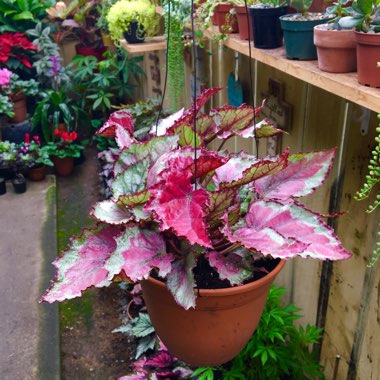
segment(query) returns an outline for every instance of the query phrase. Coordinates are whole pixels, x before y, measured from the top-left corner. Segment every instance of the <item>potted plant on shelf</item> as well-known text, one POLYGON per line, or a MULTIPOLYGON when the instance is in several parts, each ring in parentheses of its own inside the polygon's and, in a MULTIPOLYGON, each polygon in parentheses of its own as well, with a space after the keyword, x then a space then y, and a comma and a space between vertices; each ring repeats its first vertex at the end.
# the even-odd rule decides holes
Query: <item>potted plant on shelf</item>
POLYGON ((288 5, 286 0, 264 0, 254 3, 250 8, 250 12, 252 19, 253 27, 254 47, 261 49, 272 49, 277 48, 283 45, 283 34, 280 22, 279 17, 286 14, 288 10, 288 5))
POLYGON ((298 13, 284 15, 280 17, 281 27, 283 31, 286 56, 288 59, 309 60, 313 60, 317 59, 317 52, 313 40, 313 35, 314 27, 319 24, 324 24, 335 16, 327 13, 313 12, 307 12, 312 4, 312 0, 290 0, 290 6, 298 11, 298 13))
POLYGON ((81 144, 73 142, 77 139, 77 133, 73 131, 74 132, 60 131, 59 129, 55 129, 54 132, 55 140, 42 147, 40 151, 43 156, 48 155, 53 162, 55 171, 59 176, 68 176, 72 174, 74 167, 74 158, 79 158, 81 153, 84 148, 81 144))
POLYGON ((139 43, 144 42, 145 37, 153 36, 157 33, 158 29, 159 16, 156 12, 156 6, 148 0, 134 0, 130 1, 124 0, 119 0, 110 9, 106 18, 108 23, 110 34, 116 45, 119 45, 121 39, 125 38, 128 43, 139 43))
POLYGON ((13 123, 21 123, 26 119, 27 115, 27 111, 26 96, 33 96, 37 95, 39 88, 38 83, 34 79, 26 80, 20 80, 19 76, 13 73, 6 68, 2 68, 4 69, 0 69, 0 87, 1 95, 8 96, 9 100, 12 105, 12 111, 8 111, 7 113, 13 123))
POLYGON ((221 89, 209 89, 199 96, 191 109, 178 111, 152 128, 152 138, 142 143, 134 139, 132 117, 126 112, 116 111, 99 131, 99 134, 115 138, 121 151, 119 158, 115 164, 111 199, 96 204, 91 214, 101 222, 96 228, 85 230, 79 238, 74 239, 64 255, 55 261, 57 276, 51 287, 43 297, 43 301, 52 302, 80 296, 86 288, 107 286, 115 279, 141 283, 149 314, 157 333, 171 352, 179 358, 193 365, 218 364, 228 361, 242 349, 251 336, 259 320, 270 285, 287 260, 295 256, 334 260, 350 258, 351 254, 344 249, 331 228, 321 220, 321 215, 306 208, 296 198, 310 194, 323 183, 332 165, 335 149, 289 155, 288 151, 276 156, 259 158, 245 153, 232 153, 209 149, 211 143, 224 142, 234 136, 251 137, 255 134, 258 138, 272 136, 281 132, 264 120, 252 126, 254 118, 262 110, 245 105, 236 108, 226 105, 212 110, 210 114, 199 114, 200 110, 211 96, 221 89), (198 126, 195 135, 193 131, 194 116, 198 126))
MULTIPOLYGON (((247 18, 247 11, 244 0, 236 0, 234 8, 236 14, 240 39, 244 40, 248 40, 253 41, 253 32, 252 19, 250 15, 247 18)), ((252 6, 255 2, 255 0, 247 0, 246 2, 247 6, 252 6)))
POLYGON ((51 161, 47 152, 41 149, 41 145, 40 140, 38 136, 33 136, 33 139, 29 134, 25 134, 24 142, 20 145, 19 149, 22 154, 27 155, 27 164, 29 168, 28 175, 29 179, 33 181, 40 181, 46 178, 46 166, 53 166, 53 162, 51 161))
POLYGON ((357 52, 357 61, 358 83, 372 87, 380 87, 380 67, 378 63, 380 55, 380 6, 378 1, 372 0, 354 0, 352 7, 352 15, 343 17, 339 20, 339 24, 346 29, 355 28, 355 36, 357 52))
POLYGON ((356 43, 353 28, 343 29, 339 22, 341 18, 350 14, 352 9, 347 7, 349 0, 339 0, 332 6, 326 9, 328 13, 336 15, 336 17, 328 23, 318 25, 314 27, 314 43, 317 49, 318 61, 318 66, 320 70, 335 73, 343 73, 356 71, 356 43))

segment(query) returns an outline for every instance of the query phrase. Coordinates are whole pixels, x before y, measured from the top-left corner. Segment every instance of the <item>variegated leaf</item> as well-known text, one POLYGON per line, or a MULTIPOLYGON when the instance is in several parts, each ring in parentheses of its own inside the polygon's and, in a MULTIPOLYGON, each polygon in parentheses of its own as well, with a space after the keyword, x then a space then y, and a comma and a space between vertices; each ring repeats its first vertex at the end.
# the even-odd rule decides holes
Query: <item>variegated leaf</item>
POLYGON ((123 204, 118 204, 112 200, 108 200, 100 202, 96 204, 90 214, 100 221, 106 223, 117 225, 126 223, 133 219, 133 216, 127 208, 123 204))
POLYGON ((134 132, 134 126, 132 117, 129 111, 125 110, 119 110, 112 113, 109 118, 104 124, 96 133, 105 137, 116 137, 116 132, 117 126, 125 130, 132 136, 134 132))
POLYGON ((166 246, 163 237, 157 232, 150 230, 144 230, 137 227, 127 227, 122 235, 116 237, 116 248, 104 267, 109 271, 108 280, 112 279, 114 276, 122 271, 133 281, 139 281, 148 277, 152 269, 157 268, 160 276, 164 277, 171 271, 171 263, 174 258, 172 254, 166 252, 166 246))
POLYGON ((140 205, 144 204, 149 200, 151 195, 150 194, 147 190, 143 190, 143 191, 136 193, 123 195, 119 197, 118 202, 119 203, 127 207, 135 207, 136 205, 140 205))
POLYGON ((236 190, 232 188, 233 189, 225 189, 217 191, 211 193, 210 198, 210 202, 209 211, 206 220, 210 227, 212 229, 218 226, 221 222, 221 218, 222 216, 230 206, 236 202, 236 194, 237 196, 236 190))
POLYGON ((236 134, 244 138, 266 138, 275 136, 279 134, 284 133, 284 131, 275 127, 274 126, 269 119, 265 119, 255 124, 253 124, 249 127, 241 131, 237 131, 236 134))
POLYGON ((297 256, 304 257, 310 257, 323 260, 327 259, 332 260, 347 259, 352 255, 342 247, 341 243, 335 235, 333 230, 325 223, 321 220, 319 216, 296 203, 289 202, 285 205, 278 202, 260 201, 252 202, 244 222, 242 221, 231 229, 227 224, 222 230, 231 242, 238 242, 247 248, 258 251, 265 255, 269 255, 275 258, 289 258, 297 256))
POLYGON ((331 149, 314 152, 296 154, 288 156, 288 164, 285 169, 266 177, 259 179, 255 181, 255 190, 263 197, 267 199, 276 199, 285 200, 291 197, 300 197, 310 194, 318 187, 322 185, 328 174, 331 168, 335 154, 336 149, 331 149))
POLYGON ((99 287, 108 286, 110 282, 109 274, 104 265, 116 247, 115 237, 121 233, 120 228, 113 226, 99 226, 94 229, 90 229, 84 230, 81 236, 72 240, 71 244, 64 254, 53 263, 57 270, 57 275, 51 287, 42 298, 42 300, 51 303, 55 301, 62 301, 66 299, 71 299, 80 296, 85 289, 94 286, 99 287))
POLYGON ((172 271, 168 274, 167 279, 167 287, 174 297, 175 301, 186 310, 192 307, 195 307, 195 296, 194 292, 195 282, 193 272, 193 268, 195 267, 196 263, 193 253, 188 253, 187 255, 180 259, 173 262, 172 267, 172 271))

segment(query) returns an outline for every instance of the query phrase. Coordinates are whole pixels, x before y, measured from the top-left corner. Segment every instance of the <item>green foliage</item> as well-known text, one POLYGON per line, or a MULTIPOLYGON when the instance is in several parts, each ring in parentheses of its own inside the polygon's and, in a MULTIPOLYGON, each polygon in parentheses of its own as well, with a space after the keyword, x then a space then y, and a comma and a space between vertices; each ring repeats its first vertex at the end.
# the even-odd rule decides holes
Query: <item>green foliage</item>
POLYGON ((49 143, 41 148, 42 153, 47 155, 50 157, 56 157, 61 158, 72 157, 76 158, 80 157, 80 153, 84 148, 81 144, 71 142, 64 145, 60 143, 53 142, 49 142, 49 143))
POLYGON ((13 117, 14 115, 13 107, 13 103, 12 103, 7 95, 4 95, 0 94, 0 115, 5 115, 9 117, 13 117))
POLYGON ((159 17, 156 12, 156 7, 148 0, 119 0, 111 7, 106 17, 111 38, 113 39, 116 45, 118 45, 120 40, 123 39, 124 32, 128 31, 131 22, 137 22, 144 31, 146 36, 154 36, 158 29, 159 17))
POLYGON ((314 379, 324 379, 322 368, 314 354, 310 349, 310 345, 318 342, 321 336, 322 330, 308 324, 306 328, 294 326, 294 321, 300 318, 299 309, 291 304, 282 307, 281 298, 286 289, 272 287, 261 319, 256 331, 246 346, 236 358, 229 364, 215 368, 200 368, 195 371, 193 377, 198 376, 197 380, 213 380, 217 373, 221 373, 221 380, 270 380, 288 378, 293 380, 314 379))
POLYGON ((103 119, 107 118, 113 105, 118 105, 126 101, 126 97, 131 97, 132 86, 129 82, 130 78, 139 79, 139 76, 145 74, 138 64, 142 57, 129 58, 127 53, 120 49, 116 55, 106 51, 104 61, 98 62, 95 57, 86 57, 79 55, 75 57, 69 67, 74 73, 72 80, 74 93, 79 94, 77 101, 80 102, 82 108, 86 108, 101 114, 103 119))
POLYGON ((116 0, 103 0, 98 6, 97 11, 98 9, 99 16, 97 22, 97 27, 101 29, 103 31, 109 34, 109 30, 107 18, 108 13, 112 6, 115 4, 116 0))
POLYGON ((42 1, 38 0, 1 0, 0 5, 0 33, 5 32, 24 32, 29 29, 34 27, 36 24, 47 16, 46 9, 54 5, 56 0, 46 0, 42 1))
POLYGON ((380 4, 379 0, 354 0, 352 6, 349 10, 350 16, 343 17, 339 20, 339 24, 342 28, 346 29, 350 29, 354 28, 359 31, 376 33, 380 32, 380 4))
MULTIPOLYGON (((380 126, 375 130, 379 133, 375 140, 377 144, 372 153, 372 157, 369 164, 368 168, 369 172, 365 178, 365 182, 363 186, 356 194, 355 199, 358 200, 363 200, 368 198, 373 190, 380 181, 380 126)), ((380 257, 380 231, 377 231, 378 239, 376 244, 376 248, 374 249, 372 258, 368 266, 373 266, 377 261, 380 257)), ((368 207, 367 212, 370 213, 374 211, 380 204, 380 194, 377 192, 376 198, 373 203, 368 207)), ((378 117, 380 120, 380 113, 378 117)))
POLYGON ((290 2, 290 6, 297 10, 300 13, 304 15, 306 15, 312 3, 312 0, 291 0, 290 2))

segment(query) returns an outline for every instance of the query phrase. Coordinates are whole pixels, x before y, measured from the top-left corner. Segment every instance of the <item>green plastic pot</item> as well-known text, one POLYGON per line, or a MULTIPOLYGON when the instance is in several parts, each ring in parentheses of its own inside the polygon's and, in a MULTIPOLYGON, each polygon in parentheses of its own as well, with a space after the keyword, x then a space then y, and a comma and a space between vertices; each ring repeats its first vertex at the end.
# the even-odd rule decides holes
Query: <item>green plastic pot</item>
POLYGON ((316 20, 297 20, 293 18, 300 14, 288 14, 280 17, 281 27, 283 31, 286 56, 288 59, 299 60, 317 60, 317 52, 316 47, 314 44, 314 26, 325 23, 332 16, 326 15, 327 16, 316 20))

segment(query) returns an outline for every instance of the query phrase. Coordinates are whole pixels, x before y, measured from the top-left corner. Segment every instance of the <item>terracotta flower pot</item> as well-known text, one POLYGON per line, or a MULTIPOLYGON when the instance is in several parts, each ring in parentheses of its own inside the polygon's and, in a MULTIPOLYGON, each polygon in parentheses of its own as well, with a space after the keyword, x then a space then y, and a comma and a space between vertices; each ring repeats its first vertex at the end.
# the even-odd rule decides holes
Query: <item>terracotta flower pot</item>
POLYGON ((238 27, 236 15, 234 15, 230 14, 230 11, 233 7, 233 5, 227 4, 220 4, 215 8, 215 12, 219 28, 219 32, 228 34, 229 33, 237 33, 238 31, 238 27), (231 31, 227 31, 226 28, 228 25, 231 29, 231 31))
POLYGON ((356 71, 356 43, 353 30, 338 30, 326 29, 326 24, 314 26, 314 43, 317 47, 318 63, 319 69, 323 71, 335 73, 344 73, 356 71))
POLYGON ((357 32, 355 31, 354 33, 357 44, 357 60, 358 82, 363 85, 366 85, 372 87, 380 87, 380 68, 377 64, 380 60, 380 33, 369 33, 357 32))
POLYGON ((54 157, 52 160, 54 164, 55 173, 60 176, 69 176, 72 174, 74 167, 74 158, 72 157, 58 158, 60 157, 54 157))
POLYGON ((26 98, 24 94, 25 93, 19 92, 11 95, 10 98, 13 103, 13 110, 15 114, 13 118, 10 120, 14 123, 19 123, 24 122, 27 116, 27 111, 26 98))
POLYGON ((248 14, 248 19, 247 16, 246 7, 244 6, 235 6, 235 10, 236 12, 240 39, 253 41, 253 35, 252 18, 250 14, 248 14))
POLYGON ((46 167, 45 165, 42 165, 38 166, 30 168, 28 176, 31 181, 41 181, 45 179, 46 175, 46 167))
POLYGON ((196 302, 196 308, 187 310, 178 305, 164 283, 152 278, 142 281, 143 296, 146 303, 149 315, 159 337, 173 355, 191 365, 198 366, 210 366, 222 364, 230 360, 240 352, 252 336, 261 317, 270 286, 285 264, 285 261, 280 261, 278 265, 267 275, 256 281, 242 286, 220 289, 204 289, 196 290, 198 296, 196 302))

